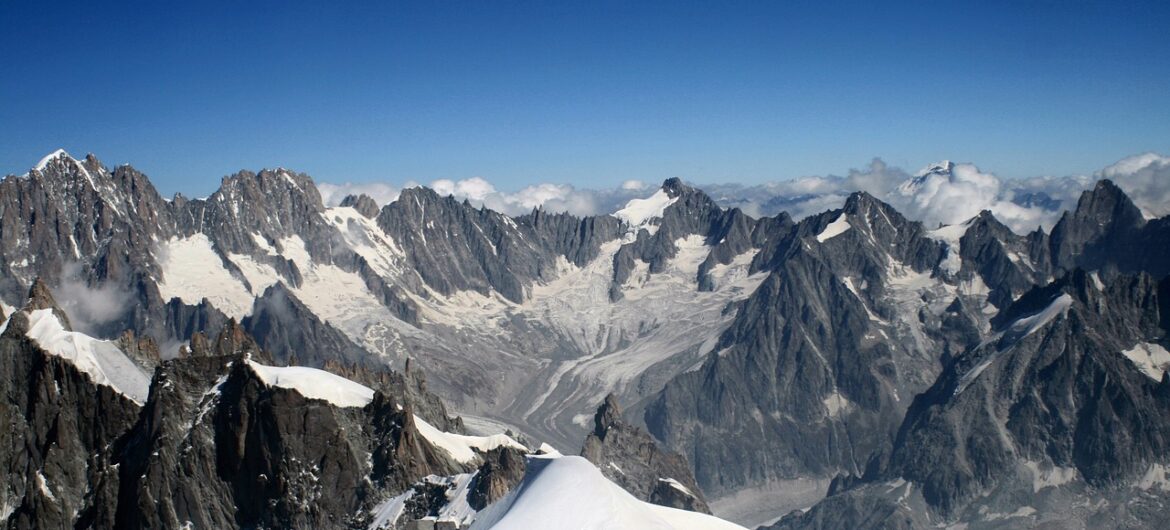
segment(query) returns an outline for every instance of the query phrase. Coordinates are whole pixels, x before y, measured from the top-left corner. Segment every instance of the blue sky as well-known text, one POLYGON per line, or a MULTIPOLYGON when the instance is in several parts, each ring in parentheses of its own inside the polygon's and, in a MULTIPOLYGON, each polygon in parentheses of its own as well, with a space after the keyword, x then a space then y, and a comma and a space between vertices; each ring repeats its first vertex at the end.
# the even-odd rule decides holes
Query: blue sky
POLYGON ((262 3, 109 2, 105 3, 1 2, 0 12, 0 173, 21 173, 57 146, 78 156, 92 151, 109 165, 129 162, 150 175, 163 193, 205 194, 217 187, 220 177, 243 168, 287 166, 328 182, 415 181, 482 176, 504 190, 542 181, 603 188, 631 178, 653 181, 676 175, 694 182, 759 182, 846 171, 876 157, 912 170, 939 158, 969 161, 1005 177, 1090 173, 1125 156, 1146 151, 1170 153, 1170 3, 1050 1, 898 4, 811 2, 574 2, 262 3))

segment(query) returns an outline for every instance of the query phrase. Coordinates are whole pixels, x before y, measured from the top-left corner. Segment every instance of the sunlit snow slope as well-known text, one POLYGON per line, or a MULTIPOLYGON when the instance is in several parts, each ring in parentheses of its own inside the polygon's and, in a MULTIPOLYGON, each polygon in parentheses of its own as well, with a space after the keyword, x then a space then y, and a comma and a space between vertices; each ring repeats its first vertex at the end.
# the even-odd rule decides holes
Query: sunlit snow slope
POLYGON ((614 530, 631 529, 686 530, 743 530, 741 526, 708 515, 660 506, 640 501, 602 475, 594 465, 581 457, 564 456, 560 457, 530 457, 524 479, 520 486, 505 497, 478 514, 471 528, 475 530, 524 530, 536 528, 557 528, 563 530, 614 530))

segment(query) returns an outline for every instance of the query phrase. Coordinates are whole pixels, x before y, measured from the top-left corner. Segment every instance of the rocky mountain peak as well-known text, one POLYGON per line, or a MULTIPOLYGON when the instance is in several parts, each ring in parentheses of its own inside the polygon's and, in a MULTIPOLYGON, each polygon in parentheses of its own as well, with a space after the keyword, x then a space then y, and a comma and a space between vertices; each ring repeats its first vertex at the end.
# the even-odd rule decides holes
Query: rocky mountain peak
POLYGON ((262 204, 266 198, 275 194, 296 197, 298 205, 303 205, 318 213, 325 210, 319 193, 309 176, 282 168, 275 169, 262 169, 258 174, 244 169, 222 179, 220 189, 211 197, 230 202, 240 202, 244 204, 262 204))
POLYGON ((949 174, 956 165, 950 160, 944 160, 937 163, 931 164, 919 172, 916 176, 922 176, 932 174, 949 174))
POLYGON ((423 186, 414 186, 402 189, 397 199, 386 207, 398 205, 399 208, 413 204, 419 208, 423 204, 434 203, 445 199, 431 188, 423 186))
POLYGON ((665 180, 660 188, 667 192, 670 197, 677 197, 686 193, 695 192, 694 188, 687 186, 679 177, 673 177, 665 180))
POLYGON ((988 210, 983 210, 971 220, 968 232, 969 233, 973 230, 985 231, 1001 240, 1015 239, 1017 237, 1011 229, 1001 222, 988 210))
POLYGON ((1079 266, 1089 269, 1096 269, 1106 262, 1117 262, 1122 269, 1140 268, 1147 257, 1141 252, 1135 252, 1135 240, 1146 223, 1141 212, 1118 186, 1108 179, 1101 179, 1093 188, 1082 193, 1074 210, 1065 213, 1053 228, 1050 239, 1051 251, 1054 264, 1067 270, 1079 266))
POLYGON ((56 302, 44 281, 38 277, 34 281, 30 288, 26 304, 24 310, 29 311, 45 309, 52 309, 57 307, 56 302))
POLYGON ((681 179, 674 177, 665 180, 661 188, 671 199, 679 199, 669 208, 683 208, 687 210, 697 210, 702 213, 710 211, 721 211, 721 207, 703 191, 685 184, 681 179))
POLYGON ((621 416, 621 408, 614 394, 609 394, 597 410, 595 417, 595 430, 587 436, 580 455, 599 467, 605 476, 638 498, 656 504, 705 513, 710 512, 687 461, 679 454, 662 448, 649 433, 642 429, 624 422, 621 416))
POLYGON ((379 212, 379 207, 372 198, 365 194, 358 195, 349 195, 344 198, 340 204, 341 207, 349 207, 353 208, 365 217, 371 219, 376 218, 379 212))
POLYGON ((869 193, 864 191, 856 191, 849 195, 843 208, 846 214, 861 215, 865 215, 875 208, 889 208, 889 206, 869 193))
POLYGON ((83 160, 81 161, 83 166, 88 170, 92 172, 98 172, 103 170, 104 168, 99 159, 92 153, 87 153, 83 160))
POLYGON ((46 283, 42 279, 38 277, 33 282, 30 288, 27 300, 23 310, 25 312, 30 312, 38 310, 50 309, 58 319, 63 327, 67 330, 72 330, 70 322, 66 314, 58 305, 46 283))

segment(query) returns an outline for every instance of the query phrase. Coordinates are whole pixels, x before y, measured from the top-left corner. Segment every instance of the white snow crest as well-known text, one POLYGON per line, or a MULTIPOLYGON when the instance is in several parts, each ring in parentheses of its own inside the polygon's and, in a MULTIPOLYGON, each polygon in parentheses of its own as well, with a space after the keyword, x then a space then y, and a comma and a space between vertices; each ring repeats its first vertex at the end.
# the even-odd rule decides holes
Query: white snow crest
POLYGON ((72 159, 72 157, 63 149, 57 149, 44 157, 38 162, 34 168, 37 171, 43 171, 51 161, 63 156, 72 159))
POLYGON ((374 390, 345 378, 322 370, 304 367, 275 367, 263 365, 250 360, 246 363, 258 377, 267 385, 295 390, 306 398, 324 400, 340 407, 363 407, 373 400, 374 390))
POLYGON ((78 332, 67 331, 50 308, 29 312, 29 329, 27 336, 49 353, 64 358, 89 375, 95 383, 110 387, 141 405, 147 400, 151 378, 111 342, 93 338, 78 332))
POLYGON ((1033 315, 1019 319, 1011 325, 1010 330, 1013 334, 1020 334, 1019 337, 1030 335, 1044 326, 1059 316, 1064 315, 1071 306, 1073 301, 1072 297, 1069 294, 1065 293, 1055 299, 1043 310, 1033 315))
POLYGON ((556 457, 530 457, 522 484, 499 501, 480 512, 470 529, 523 530, 535 528, 548 528, 550 522, 555 521, 560 530, 612 529, 711 530, 743 530, 741 526, 708 515, 654 505, 639 500, 603 476, 598 468, 583 458, 574 456, 556 457))
POLYGON ((370 530, 377 530, 388 529, 394 527, 405 508, 406 503, 415 493, 415 489, 410 489, 403 493, 394 497, 385 500, 373 508, 370 513, 373 519, 367 528, 370 530))
POLYGON ((1003 352, 1008 350, 1019 340, 1039 330, 1057 318, 1066 314, 1074 301, 1069 294, 1065 293, 1055 299, 1044 309, 1032 315, 1020 318, 1015 321, 1004 331, 986 340, 981 347, 1006 339, 1008 343, 999 350, 989 353, 985 359, 980 362, 961 377, 957 385, 954 395, 960 394, 982 374, 1003 352))
POLYGON ((444 432, 433 426, 417 416, 414 417, 417 430, 431 444, 448 452, 452 458, 461 463, 471 463, 477 460, 476 451, 485 453, 499 447, 508 447, 528 452, 526 447, 505 434, 496 434, 488 436, 470 436, 444 432))

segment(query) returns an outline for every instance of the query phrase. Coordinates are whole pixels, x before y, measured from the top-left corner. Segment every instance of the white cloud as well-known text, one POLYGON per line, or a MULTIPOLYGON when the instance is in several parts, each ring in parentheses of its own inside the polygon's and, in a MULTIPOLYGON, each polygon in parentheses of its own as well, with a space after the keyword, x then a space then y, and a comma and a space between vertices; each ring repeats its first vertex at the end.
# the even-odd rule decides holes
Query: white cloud
POLYGON ((331 207, 339 205, 346 196, 364 194, 370 196, 379 206, 383 206, 396 200, 400 192, 399 188, 386 183, 347 183, 341 184, 321 183, 317 185, 324 204, 331 207))
MULTIPOLYGON (((844 176, 810 176, 749 186, 733 183, 697 185, 724 207, 738 207, 754 217, 772 216, 784 210, 796 220, 842 206, 850 193, 863 190, 895 207, 909 218, 921 221, 929 227, 962 222, 986 209, 1019 234, 1039 228, 1050 229, 1064 210, 1075 207, 1079 195, 1099 178, 1112 178, 1148 216, 1170 215, 1170 157, 1149 153, 1123 159, 1092 176, 1081 176, 1005 179, 965 162, 931 172, 936 163, 913 175, 876 158, 862 169, 852 169, 844 176)), ((630 199, 647 197, 656 187, 639 180, 628 180, 611 189, 581 189, 568 184, 537 183, 514 192, 501 191, 484 178, 476 177, 460 180, 440 179, 429 184, 436 192, 511 215, 522 215, 536 208, 582 216, 611 213, 623 207, 630 199)), ((349 193, 367 193, 381 205, 394 201, 400 188, 387 184, 323 184, 319 186, 327 204, 337 204, 349 193)), ((403 187, 418 186, 411 181, 403 187)))
MULTIPOLYGON (((639 182, 639 186, 634 186, 628 181, 618 188, 597 190, 591 189, 579 189, 569 184, 542 183, 528 186, 514 192, 500 191, 489 181, 480 176, 461 180, 441 179, 433 181, 427 186, 442 196, 449 196, 513 216, 525 214, 537 208, 552 212, 566 212, 580 216, 604 214, 616 211, 629 199, 641 197, 650 193, 646 184, 639 182)), ((320 184, 323 201, 330 206, 338 205, 348 194, 366 193, 382 206, 396 200, 400 189, 388 184, 347 184, 320 184)), ((402 188, 419 187, 417 182, 406 182, 402 188)))
POLYGON ((996 207, 1002 201, 1003 184, 995 175, 981 172, 976 166, 969 164, 958 164, 951 167, 932 167, 925 169, 912 179, 905 181, 886 197, 908 217, 922 221, 929 227, 941 224, 953 224, 960 223, 976 215, 984 209, 1006 211, 996 207))
POLYGON ((929 227, 962 222, 986 209, 1015 231, 1022 234, 1041 226, 1048 230, 1058 220, 1062 211, 1075 205, 1076 198, 1092 182, 1086 177, 1044 177, 1020 180, 1002 179, 971 164, 934 163, 913 175, 875 158, 864 169, 851 169, 846 176, 812 176, 754 186, 724 185, 705 187, 719 192, 713 195, 722 203, 739 207, 748 213, 758 216, 787 211, 795 219, 841 207, 850 193, 863 190, 890 204, 909 218, 921 221, 929 227))
POLYGON ((491 196, 497 194, 496 190, 492 184, 486 180, 480 177, 472 177, 472 178, 455 181, 444 179, 437 180, 432 182, 430 187, 440 195, 445 196, 452 195, 460 199, 464 198, 475 201, 482 201, 491 196))
POLYGON ((53 296, 58 305, 66 314, 75 330, 94 336, 99 336, 103 326, 116 321, 124 316, 132 300, 130 293, 113 286, 90 287, 82 279, 80 264, 71 263, 65 265, 62 269, 60 286, 53 290, 53 296))

